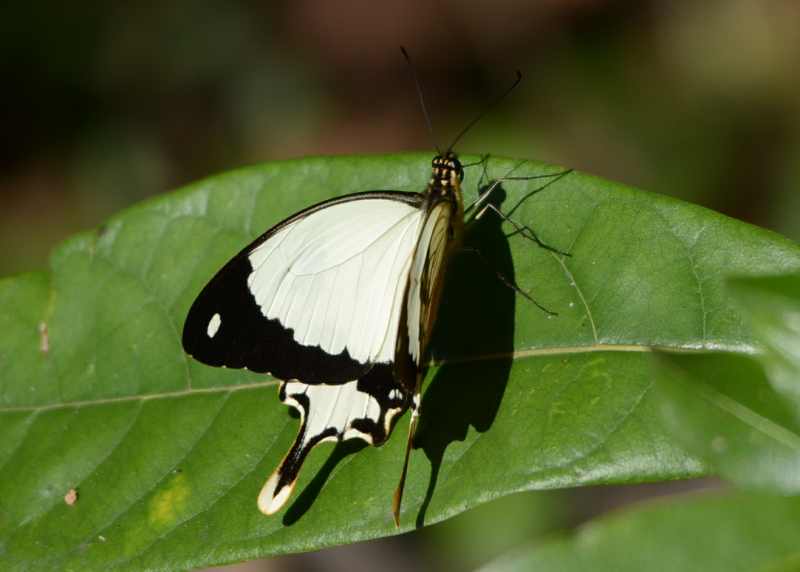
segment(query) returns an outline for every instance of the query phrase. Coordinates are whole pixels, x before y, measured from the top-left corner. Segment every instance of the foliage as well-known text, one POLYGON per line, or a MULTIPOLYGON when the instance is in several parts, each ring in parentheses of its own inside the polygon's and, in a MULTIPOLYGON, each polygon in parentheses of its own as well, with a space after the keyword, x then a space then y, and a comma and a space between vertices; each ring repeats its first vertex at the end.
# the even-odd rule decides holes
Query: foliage
MULTIPOLYGON (((268 164, 221 175, 124 211, 98 230, 72 237, 53 253, 50 271, 0 280, 0 367, 0 557, 6 569, 178 569, 321 548, 395 533, 390 514, 390 497, 400 470, 407 418, 383 448, 366 448, 350 443, 313 452, 301 477, 296 498, 282 514, 267 519, 254 508, 257 491, 292 441, 297 423, 277 401, 274 380, 245 372, 208 368, 185 357, 178 337, 189 304, 216 269, 250 240, 290 213, 329 196, 370 189, 422 190, 429 174, 428 155, 322 158, 268 164), (64 502, 70 489, 78 491, 75 503, 64 502)), ((496 159, 467 169, 466 201, 474 200, 481 181, 506 175, 553 175, 504 183, 504 211, 535 230, 543 242, 572 255, 568 257, 539 247, 489 213, 469 229, 466 246, 480 248, 484 257, 461 254, 452 263, 436 336, 418 443, 412 457, 401 531, 436 522, 490 499, 521 490, 652 481, 703 475, 715 461, 663 428, 663 407, 654 396, 651 350, 729 352, 736 360, 753 352, 762 324, 748 322, 725 288, 728 276, 775 274, 800 270, 800 248, 783 238, 692 205, 533 162, 496 159), (549 316, 498 280, 498 271, 559 315, 549 316)))

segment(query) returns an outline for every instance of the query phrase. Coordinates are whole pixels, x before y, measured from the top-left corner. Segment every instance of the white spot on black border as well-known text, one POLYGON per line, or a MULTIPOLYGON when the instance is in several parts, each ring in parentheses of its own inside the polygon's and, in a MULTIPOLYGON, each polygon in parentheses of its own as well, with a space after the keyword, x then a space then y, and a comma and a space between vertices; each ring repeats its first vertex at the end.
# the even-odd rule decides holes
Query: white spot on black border
POLYGON ((209 338, 213 338, 218 331, 221 325, 221 317, 219 313, 215 313, 211 318, 208 324, 207 330, 207 334, 209 338))

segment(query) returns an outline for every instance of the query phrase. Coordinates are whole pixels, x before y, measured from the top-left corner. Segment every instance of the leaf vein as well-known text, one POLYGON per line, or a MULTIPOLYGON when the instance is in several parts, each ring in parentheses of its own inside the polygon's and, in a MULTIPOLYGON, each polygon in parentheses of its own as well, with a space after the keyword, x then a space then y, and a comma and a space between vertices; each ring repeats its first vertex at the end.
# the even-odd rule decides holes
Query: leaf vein
POLYGON ((192 388, 166 392, 138 395, 133 395, 100 399, 56 403, 40 406, 11 406, 0 408, 0 414, 21 411, 37 412, 74 407, 78 408, 134 401, 144 401, 188 396, 204 394, 225 393, 232 393, 237 391, 274 386, 279 382, 273 378, 266 381, 205 388, 192 388))
POLYGON ((113 526, 121 518, 130 513, 131 509, 141 503, 166 480, 169 476, 173 474, 175 469, 189 457, 203 439, 209 432, 218 419, 231 394, 226 394, 220 402, 216 411, 209 421, 208 425, 204 429, 195 439, 188 448, 170 467, 153 486, 143 490, 141 495, 122 509, 107 524, 102 525, 93 532, 85 537, 83 541, 78 543, 76 547, 65 555, 66 558, 73 554, 92 538, 95 538, 113 526))
POLYGON ((265 449, 261 458, 254 462, 251 468, 243 474, 214 500, 206 506, 198 509, 194 514, 173 525, 170 529, 165 531, 138 552, 123 562, 128 563, 143 556, 155 546, 176 532, 182 527, 211 511, 217 504, 226 498, 227 494, 235 488, 254 473, 268 455, 275 447, 282 432, 291 421, 291 417, 287 416, 283 428, 279 431, 275 431, 275 436, 270 445, 265 449))

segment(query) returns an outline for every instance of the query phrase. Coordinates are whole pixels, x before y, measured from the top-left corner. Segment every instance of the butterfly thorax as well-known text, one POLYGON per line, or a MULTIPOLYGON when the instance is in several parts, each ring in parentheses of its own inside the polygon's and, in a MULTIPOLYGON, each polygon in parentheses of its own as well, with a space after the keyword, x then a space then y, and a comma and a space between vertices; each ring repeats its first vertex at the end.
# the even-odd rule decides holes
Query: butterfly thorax
POLYGON ((455 153, 450 150, 445 153, 436 155, 432 161, 432 173, 425 192, 426 200, 429 210, 435 204, 448 203, 450 207, 450 228, 448 233, 451 239, 450 247, 456 247, 460 240, 462 234, 463 220, 463 202, 461 190, 461 185, 464 173, 463 168, 455 153))
POLYGON ((446 200, 452 202, 458 207, 462 204, 461 191, 461 183, 463 179, 463 168, 456 155, 452 151, 448 151, 445 155, 437 155, 432 161, 432 174, 427 189, 427 196, 435 200, 446 200))

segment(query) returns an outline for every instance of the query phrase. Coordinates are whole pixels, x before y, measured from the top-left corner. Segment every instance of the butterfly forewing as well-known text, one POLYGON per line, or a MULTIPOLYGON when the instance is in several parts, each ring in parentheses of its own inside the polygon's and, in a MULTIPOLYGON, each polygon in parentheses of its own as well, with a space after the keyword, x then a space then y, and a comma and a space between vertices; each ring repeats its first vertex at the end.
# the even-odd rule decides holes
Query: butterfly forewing
POLYGON ((420 194, 378 192, 353 195, 319 204, 275 226, 242 251, 217 273, 194 302, 184 326, 183 341, 185 351, 203 363, 270 373, 280 379, 297 379, 307 383, 345 383, 365 374, 373 364, 393 361, 403 290, 423 215, 420 194))

